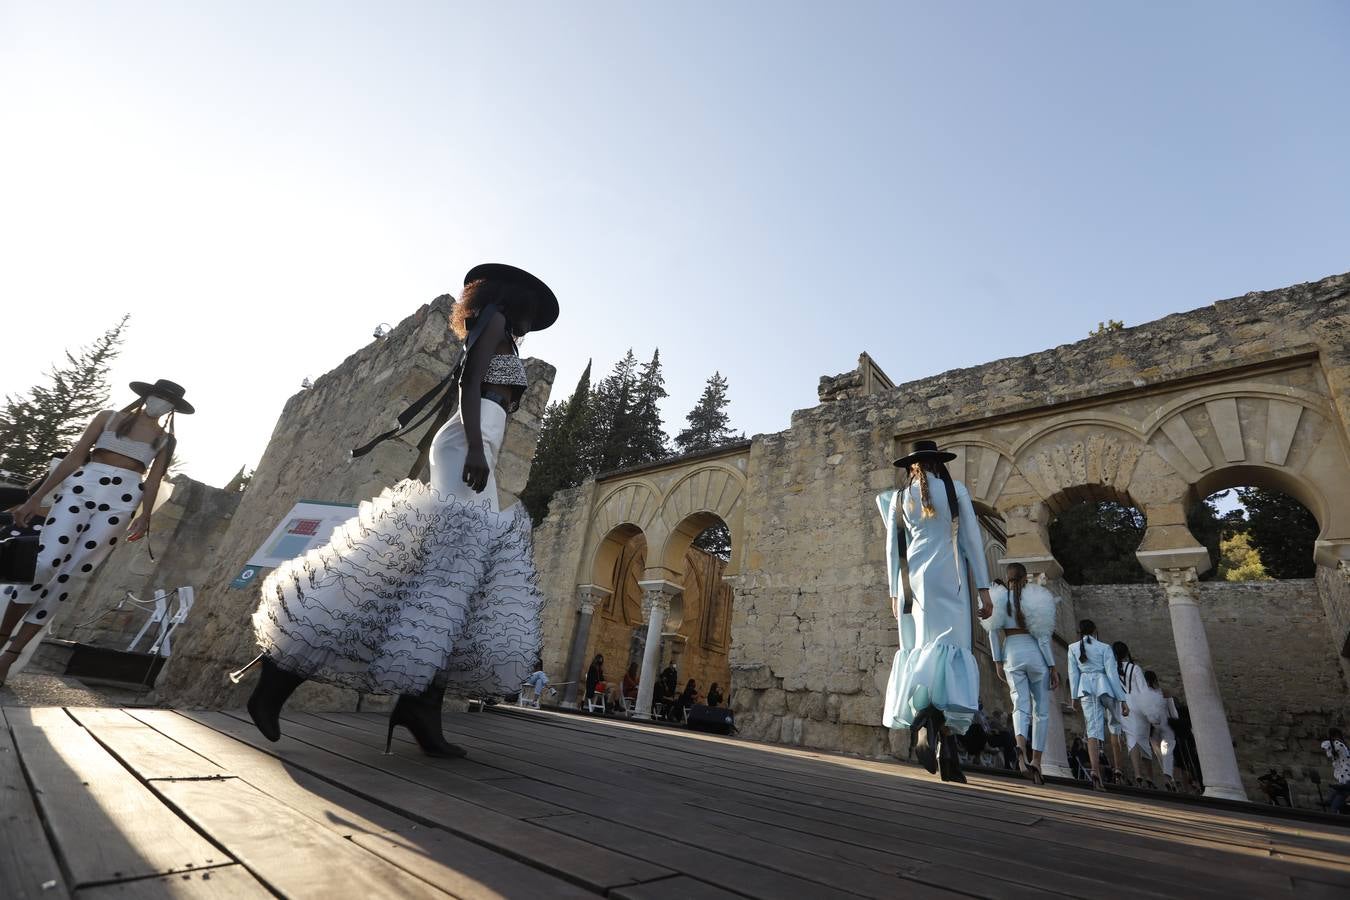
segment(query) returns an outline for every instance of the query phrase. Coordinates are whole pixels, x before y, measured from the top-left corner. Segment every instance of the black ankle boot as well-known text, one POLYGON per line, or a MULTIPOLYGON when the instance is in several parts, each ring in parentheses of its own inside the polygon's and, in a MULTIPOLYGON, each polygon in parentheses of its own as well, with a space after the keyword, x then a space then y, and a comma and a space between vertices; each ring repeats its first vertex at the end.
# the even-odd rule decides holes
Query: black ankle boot
POLYGON ((264 737, 273 742, 279 741, 280 733, 279 716, 284 703, 305 678, 280 668, 270 658, 263 656, 260 678, 247 704, 248 711, 254 723, 264 737))
POLYGON ((911 739, 914 750, 914 754, 929 773, 937 773, 939 768, 937 750, 940 732, 944 719, 940 710, 931 705, 920 712, 912 726, 911 739))
POLYGON ((446 741, 442 733, 441 716, 445 687, 434 685, 421 695, 401 695, 390 715, 385 754, 391 753, 393 729, 400 725, 408 729, 426 755, 439 758, 458 758, 468 756, 463 748, 446 741))
POLYGON ((956 748, 957 737, 949 733, 941 735, 939 742, 939 750, 938 754, 941 780, 960 783, 968 783, 963 773, 956 748))

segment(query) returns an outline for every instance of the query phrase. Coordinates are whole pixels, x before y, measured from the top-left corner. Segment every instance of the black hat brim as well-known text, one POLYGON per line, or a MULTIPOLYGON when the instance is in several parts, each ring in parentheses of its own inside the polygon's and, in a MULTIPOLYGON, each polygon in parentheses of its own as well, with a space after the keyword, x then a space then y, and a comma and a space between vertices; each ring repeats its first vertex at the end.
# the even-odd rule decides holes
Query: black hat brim
POLYGON ((915 452, 899 458, 894 461, 893 466, 900 468, 907 468, 913 463, 922 461, 947 462, 957 459, 957 454, 945 451, 931 451, 925 450, 915 452))
POLYGON ((171 396, 159 391, 153 384, 137 381, 132 381, 129 386, 132 391, 142 398, 153 395, 172 402, 176 411, 185 414, 195 414, 195 407, 190 403, 181 397, 171 396))
POLYGON ((553 291, 538 277, 520 268, 506 264, 496 263, 484 263, 471 268, 464 278, 464 284, 467 285, 477 280, 492 279, 516 283, 527 286, 539 294, 539 298, 534 319, 531 323, 532 330, 539 331, 546 329, 555 323, 559 315, 559 303, 553 291))

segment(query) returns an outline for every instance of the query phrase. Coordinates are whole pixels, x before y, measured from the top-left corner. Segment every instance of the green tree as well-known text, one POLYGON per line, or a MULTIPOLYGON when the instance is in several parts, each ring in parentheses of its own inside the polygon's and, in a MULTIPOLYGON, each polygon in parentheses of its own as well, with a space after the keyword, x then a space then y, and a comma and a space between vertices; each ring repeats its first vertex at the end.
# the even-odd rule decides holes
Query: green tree
POLYGON ((1238 488, 1238 496, 1246 510, 1247 528, 1252 546, 1258 553, 1267 573, 1275 579, 1308 578, 1315 574, 1313 551, 1319 528, 1315 518, 1301 503, 1286 494, 1255 488, 1238 488))
POLYGON ((1232 510, 1226 513, 1220 513, 1217 502, 1226 492, 1209 497, 1191 507, 1187 513, 1187 526, 1191 533, 1201 545, 1205 547, 1214 565, 1200 576, 1203 581, 1223 578, 1219 570, 1219 562, 1222 557, 1222 541, 1246 530, 1246 524, 1242 509, 1232 510))
POLYGON ((589 361, 572 395, 566 401, 550 404, 542 419, 539 440, 529 479, 521 498, 537 526, 547 515, 550 501, 556 492, 580 484, 590 472, 587 461, 592 414, 590 383, 592 365, 589 361))
POLYGON ((1142 540, 1146 525, 1143 514, 1137 509, 1111 500, 1079 503, 1059 514, 1049 525, 1049 534, 1052 553, 1064 569, 1064 579, 1071 584, 1103 584, 1142 583, 1152 581, 1154 577, 1138 563, 1135 552, 1142 540))
POLYGON ((1266 572, 1259 554, 1251 545, 1249 533, 1240 532, 1222 539, 1217 569, 1219 579, 1232 582, 1259 581, 1272 580, 1266 572))
POLYGON ((1124 330, 1125 326, 1123 321, 1110 319, 1104 322, 1099 322, 1097 327, 1089 332, 1089 337, 1096 337, 1108 333, 1124 330))
POLYGON ((730 402, 727 395, 728 381, 716 371, 708 380, 699 401, 686 417, 688 426, 677 435, 674 442, 682 454, 711 449, 744 438, 743 434, 738 435, 730 427, 730 417, 726 410, 730 402))
POLYGON ((610 374, 596 386, 592 404, 592 435, 587 454, 587 469, 594 473, 609 471, 624 467, 636 428, 633 412, 634 398, 637 388, 637 361, 631 348, 610 374))
POLYGON ((43 382, 31 387, 25 395, 7 395, 0 413, 0 467, 29 480, 46 473, 51 456, 69 451, 94 415, 106 408, 109 402, 108 373, 119 352, 129 317, 125 314, 118 322, 90 344, 75 352, 65 351, 65 363, 52 367, 43 382))
POLYGON ((658 347, 654 352, 652 359, 642 367, 637 383, 632 412, 633 427, 628 447, 624 455, 624 466, 639 465, 660 460, 669 456, 668 441, 658 403, 667 397, 658 347))

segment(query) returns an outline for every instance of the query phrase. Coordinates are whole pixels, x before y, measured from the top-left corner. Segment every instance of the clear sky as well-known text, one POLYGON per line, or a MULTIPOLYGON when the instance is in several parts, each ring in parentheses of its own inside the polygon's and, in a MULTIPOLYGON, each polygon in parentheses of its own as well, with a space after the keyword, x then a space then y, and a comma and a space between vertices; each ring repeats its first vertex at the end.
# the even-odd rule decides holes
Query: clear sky
POLYGON ((556 397, 569 392, 589 356, 604 371, 630 346, 644 359, 659 345, 668 377, 667 429, 674 434, 714 368, 729 378, 734 426, 753 434, 786 428, 791 410, 814 405, 817 377, 848 370, 866 349, 897 382, 1074 341, 1107 317, 1134 324, 1223 298, 1350 271, 1350 4, 1336 2, 918 3, 166 2, 0 2, 0 304, 5 356, 0 392, 24 390, 47 365, 130 311, 128 342, 115 374, 121 404, 126 380, 166 377, 184 383, 201 411, 178 427, 188 474, 216 485, 259 458, 286 397, 369 341, 371 330, 458 286, 466 268, 482 260, 511 261, 545 277, 563 301, 561 322, 524 346, 559 367, 556 397))

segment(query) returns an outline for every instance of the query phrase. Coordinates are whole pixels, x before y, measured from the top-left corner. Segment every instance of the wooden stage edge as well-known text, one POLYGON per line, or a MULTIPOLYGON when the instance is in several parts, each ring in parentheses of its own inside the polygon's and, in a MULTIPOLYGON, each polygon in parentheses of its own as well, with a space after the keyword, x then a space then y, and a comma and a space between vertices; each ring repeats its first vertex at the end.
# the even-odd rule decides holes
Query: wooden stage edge
POLYGON ((1276 817, 1259 805, 1183 804, 1117 792, 1102 793, 973 773, 969 785, 947 785, 912 767, 616 721, 531 710, 446 714, 445 733, 470 751, 467 760, 430 760, 400 729, 391 755, 384 755, 385 718, 377 714, 288 712, 278 744, 262 739, 244 713, 132 708, 7 708, 0 713, 0 898, 158 898, 607 897, 652 900, 683 898, 1032 897, 1350 897, 1350 831, 1335 822, 1276 817))

